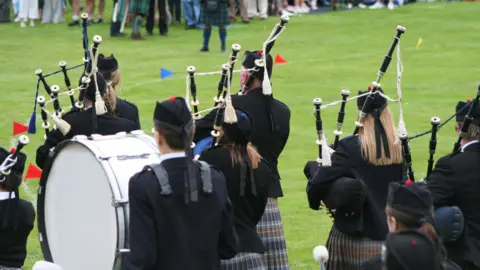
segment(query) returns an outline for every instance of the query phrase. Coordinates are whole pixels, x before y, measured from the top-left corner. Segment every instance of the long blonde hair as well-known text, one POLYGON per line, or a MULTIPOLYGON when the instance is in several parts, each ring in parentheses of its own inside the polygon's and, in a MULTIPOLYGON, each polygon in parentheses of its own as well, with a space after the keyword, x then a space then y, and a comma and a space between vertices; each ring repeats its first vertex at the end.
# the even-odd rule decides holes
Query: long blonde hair
MULTIPOLYGON (((227 136, 222 127, 220 127, 221 141, 227 149, 231 150, 230 151, 232 162, 232 166, 245 162, 240 150, 241 145, 235 143, 227 136)), ((250 142, 246 146, 246 150, 247 154, 252 166, 252 169, 257 169, 261 161, 261 156, 258 152, 255 146, 250 142)))
POLYGON ((111 73, 110 76, 110 82, 112 87, 116 89, 117 86, 121 86, 122 81, 121 76, 122 78, 121 74, 120 69, 117 69, 117 70, 111 73))
POLYGON ((403 159, 401 145, 399 144, 395 144, 397 133, 394 125, 392 113, 388 106, 380 113, 380 120, 385 130, 388 142, 388 146, 390 153, 390 158, 387 158, 382 145, 376 146, 375 127, 375 120, 372 114, 367 114, 362 123, 363 127, 359 131, 358 136, 359 134, 362 151, 362 155, 364 159, 371 164, 378 166, 381 166, 401 163, 403 159), (376 152, 378 147, 381 147, 381 157, 377 158, 376 152))

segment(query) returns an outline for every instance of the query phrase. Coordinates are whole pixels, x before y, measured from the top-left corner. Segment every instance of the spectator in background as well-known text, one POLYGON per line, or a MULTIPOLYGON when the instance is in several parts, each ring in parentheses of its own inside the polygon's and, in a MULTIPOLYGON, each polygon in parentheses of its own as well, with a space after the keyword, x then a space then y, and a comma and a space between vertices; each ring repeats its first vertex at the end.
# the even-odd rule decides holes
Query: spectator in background
POLYGON ((169 10, 172 16, 174 16, 174 23, 176 24, 180 24, 181 22, 181 0, 168 0, 168 2, 169 10))
POLYGON ((63 12, 64 10, 63 6, 64 4, 63 0, 44 0, 44 5, 42 11, 43 12, 42 17, 42 24, 49 23, 56 23, 63 22, 64 20, 63 12))
POLYGON ((237 22, 236 21, 236 15, 239 10, 240 14, 243 23, 249 23, 248 10, 248 0, 229 0, 230 7, 229 11, 231 23, 237 22))
MULTIPOLYGON (((158 22, 160 35, 164 36, 168 36, 167 13, 167 4, 165 0, 158 0, 158 10, 159 18, 158 22)), ((148 37, 153 35, 153 29, 155 25, 156 0, 150 0, 149 3, 147 20, 146 29, 148 37)), ((144 0, 147 1, 149 0, 144 0)))
POLYGON ((288 5, 286 8, 286 9, 288 12, 304 14, 302 13, 309 13, 310 11, 310 9, 306 6, 305 1, 306 0, 293 0, 293 7, 292 5, 288 5))
POLYGON ((71 27, 75 26, 80 25, 80 4, 80 0, 72 0, 72 7, 73 11, 72 20, 68 25, 70 27, 71 27))
POLYGON ((14 13, 15 21, 15 22, 19 22, 20 20, 19 16, 20 4, 20 0, 12 0, 12 5, 14 13))
MULTIPOLYGON (((383 0, 377 0, 377 2, 373 5, 368 8, 371 9, 380 9, 385 7, 384 2, 383 4, 383 0)), ((390 10, 394 9, 394 5, 392 0, 386 0, 388 4, 387 5, 388 9, 390 10)))
POLYGON ((201 8, 200 4, 200 0, 183 0, 181 1, 185 22, 185 26, 187 30, 189 29, 193 29, 197 28, 199 24, 200 12, 201 8))
POLYGON ((248 2, 248 16, 249 18, 260 17, 261 20, 264 20, 268 18, 268 0, 247 0, 248 2))
POLYGON ((224 52, 226 51, 226 37, 227 33, 226 26, 230 25, 228 6, 230 0, 201 0, 201 8, 200 23, 204 24, 203 41, 203 45, 200 51, 203 52, 209 52, 209 41, 211 34, 211 26, 219 26, 219 33, 221 44, 221 51, 224 52))
POLYGON ((35 24, 34 20, 38 18, 39 10, 39 4, 38 0, 20 0, 20 9, 19 13, 20 25, 22 28, 26 27, 26 23, 30 18, 30 26, 34 28, 35 24))
MULTIPOLYGON (((98 5, 98 19, 97 19, 92 22, 97 23, 103 23, 104 21, 103 16, 104 18, 105 0, 99 0, 98 5)), ((94 14, 96 2, 95 0, 87 0, 87 12, 89 16, 89 18, 93 18, 94 16, 94 14)))

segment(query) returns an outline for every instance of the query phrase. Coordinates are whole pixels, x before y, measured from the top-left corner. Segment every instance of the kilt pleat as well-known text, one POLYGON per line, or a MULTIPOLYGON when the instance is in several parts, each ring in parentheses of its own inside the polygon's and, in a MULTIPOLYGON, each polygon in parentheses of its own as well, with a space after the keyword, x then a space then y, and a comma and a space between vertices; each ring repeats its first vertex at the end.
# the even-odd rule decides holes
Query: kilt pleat
POLYGON ((217 11, 213 12, 206 10, 206 9, 203 4, 201 7, 200 18, 200 24, 202 24, 212 26, 227 26, 230 24, 230 20, 228 8, 228 4, 220 1, 217 11))
POLYGON ((280 211, 277 199, 269 198, 267 204, 265 211, 256 228, 258 234, 262 240, 266 249, 265 255, 263 255, 265 263, 269 270, 288 270, 289 268, 288 257, 280 211))
POLYGON ((221 269, 224 270, 267 270, 263 259, 263 255, 258 253, 238 253, 234 258, 227 260, 221 260, 221 269))
POLYGON ((379 254, 383 245, 383 241, 378 241, 372 240, 366 237, 356 237, 347 235, 341 232, 333 226, 330 232, 327 242, 327 248, 329 252, 329 258, 326 269, 331 270, 360 270, 363 263, 379 254))

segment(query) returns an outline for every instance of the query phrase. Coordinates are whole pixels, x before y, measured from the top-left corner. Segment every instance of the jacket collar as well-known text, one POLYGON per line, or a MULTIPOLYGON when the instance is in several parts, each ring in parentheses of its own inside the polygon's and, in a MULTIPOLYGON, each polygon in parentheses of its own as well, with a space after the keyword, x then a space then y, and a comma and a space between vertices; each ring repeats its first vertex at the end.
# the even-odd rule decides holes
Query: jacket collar
POLYGON ((461 152, 480 152, 480 142, 479 140, 475 140, 467 143, 461 148, 461 152))

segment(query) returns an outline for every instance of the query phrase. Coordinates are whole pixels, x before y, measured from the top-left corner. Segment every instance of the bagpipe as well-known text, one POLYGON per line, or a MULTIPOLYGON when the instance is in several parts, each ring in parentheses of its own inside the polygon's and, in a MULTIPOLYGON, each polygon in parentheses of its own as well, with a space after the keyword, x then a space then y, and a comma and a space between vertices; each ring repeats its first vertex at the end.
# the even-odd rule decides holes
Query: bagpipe
POLYGON ((341 129, 345 118, 345 106, 348 101, 366 96, 366 100, 363 104, 362 108, 359 112, 358 118, 355 122, 355 127, 353 135, 357 135, 361 127, 363 127, 362 122, 367 115, 366 110, 371 104, 376 93, 384 97, 389 101, 398 102, 400 110, 400 114, 398 126, 398 140, 401 144, 404 163, 404 180, 410 179, 415 182, 415 175, 412 164, 412 157, 409 144, 410 141, 426 135, 430 134, 427 165, 426 176, 419 181, 425 182, 433 169, 435 160, 434 156, 436 152, 438 131, 453 118, 464 111, 469 108, 462 125, 457 141, 454 146, 453 152, 459 151, 461 142, 467 132, 469 127, 473 120, 473 110, 478 104, 480 97, 480 84, 478 87, 475 98, 472 102, 472 106, 468 103, 442 123, 439 117, 432 117, 430 121, 431 125, 430 129, 419 134, 409 137, 403 119, 403 114, 401 106, 402 94, 400 85, 403 68, 400 58, 400 48, 397 49, 397 85, 398 99, 392 99, 377 90, 380 89, 380 81, 390 65, 394 51, 400 42, 401 35, 405 33, 405 28, 401 26, 397 26, 396 30, 397 32, 388 52, 383 61, 377 74, 377 79, 372 84, 367 93, 349 98, 350 92, 346 89, 341 91, 341 99, 322 106, 322 100, 318 98, 313 99, 316 132, 317 134, 316 144, 318 145, 318 154, 317 161, 318 165, 326 167, 331 165, 331 155, 337 147, 342 133, 341 129), (338 114, 337 121, 337 125, 334 131, 335 139, 333 144, 328 145, 326 139, 321 116, 322 109, 341 103, 338 114))
MULTIPOLYGON (((233 123, 237 121, 234 106, 233 108, 231 97, 231 88, 234 70, 234 66, 241 48, 240 44, 233 44, 231 53, 227 63, 221 65, 221 72, 216 72, 199 74, 195 74, 196 70, 194 66, 187 67, 186 90, 186 96, 187 104, 191 105, 192 117, 198 121, 201 117, 201 113, 217 109, 215 114, 213 126, 209 136, 192 145, 194 155, 198 158, 201 152, 209 148, 217 145, 222 135, 222 131, 221 127, 224 122, 229 123, 233 123), (221 74, 218 84, 213 107, 202 111, 199 110, 200 103, 197 96, 197 89, 195 77, 201 75, 210 75, 213 74, 221 74), (190 96, 192 100, 189 104, 190 96)), ((271 33, 263 45, 263 58, 255 60, 255 68, 249 69, 250 73, 246 82, 237 93, 237 95, 242 95, 245 89, 249 87, 259 75, 260 71, 266 67, 266 55, 270 53, 276 40, 284 30, 286 25, 289 21, 289 16, 282 16, 279 23, 275 25, 271 33)), ((267 93, 271 93, 271 85, 265 71, 265 76, 268 82, 263 82, 264 89, 267 89, 267 93)))
MULTIPOLYGON (((355 121, 355 127, 353 135, 357 135, 360 130, 363 126, 362 122, 367 114, 366 112, 374 100, 374 95, 377 93, 391 100, 391 99, 384 95, 378 91, 381 87, 380 82, 383 76, 386 72, 389 66, 396 48, 400 41, 401 35, 404 34, 406 29, 402 26, 396 26, 396 34, 388 52, 382 62, 375 81, 372 84, 367 93, 349 98, 351 92, 347 89, 341 90, 341 100, 336 101, 322 106, 322 99, 316 97, 313 101, 316 131, 317 135, 316 143, 318 146, 318 155, 317 162, 319 166, 327 167, 331 165, 331 155, 339 145, 340 138, 343 133, 342 128, 344 123, 346 103, 351 100, 366 96, 366 99, 359 113, 357 121, 355 121), (341 104, 338 114, 336 128, 333 132, 335 136, 334 142, 332 145, 328 145, 323 126, 321 115, 321 110, 330 106, 340 104, 341 104)), ((400 117, 399 128, 402 127, 402 134, 406 133, 403 121, 403 117, 400 117)), ((399 59, 400 54, 398 48, 397 52, 397 56, 399 59)), ((392 101, 401 102, 401 97, 397 100, 392 101)), ((404 153, 404 155, 409 155, 409 153, 404 153)))
MULTIPOLYGON (((12 169, 15 165, 16 164, 18 159, 18 155, 24 147, 24 146, 28 145, 30 141, 27 135, 21 135, 18 140, 15 148, 0 165, 0 184, 4 182, 5 181, 7 176, 11 174, 12 169)), ((19 182, 18 185, 20 184, 19 182)))
MULTIPOLYGON (((70 130, 70 125, 62 118, 66 111, 60 104, 60 97, 68 94, 70 103, 70 111, 79 110, 84 112, 85 108, 84 100, 85 98, 85 90, 89 84, 96 81, 97 62, 99 45, 101 44, 102 40, 101 36, 97 35, 93 36, 93 44, 90 52, 89 47, 89 40, 87 31, 88 21, 88 13, 81 14, 82 24, 82 44, 84 52, 83 63, 67 68, 67 61, 60 61, 58 65, 60 69, 54 72, 47 74, 43 74, 43 69, 36 69, 35 74, 38 78, 37 84, 33 111, 30 119, 28 132, 31 134, 36 134, 36 116, 37 104, 40 108, 40 112, 42 121, 42 127, 45 131, 45 139, 51 131, 50 126, 49 117, 53 120, 54 124, 53 129, 58 129, 62 134, 66 135, 70 130), (84 68, 80 84, 78 87, 73 88, 68 72, 82 67, 84 68), (47 82, 47 78, 62 72, 66 91, 61 91, 60 85, 51 85, 47 82), (47 96, 39 95, 40 84, 42 84, 47 96), (53 112, 47 110, 46 105, 53 103, 53 112), (74 96, 76 91, 79 92, 77 101, 74 96), (48 96, 51 99, 47 100, 48 96)), ((95 105, 93 108, 94 113, 98 115, 106 113, 106 109, 105 104, 100 95, 98 88, 96 92, 95 105)))

